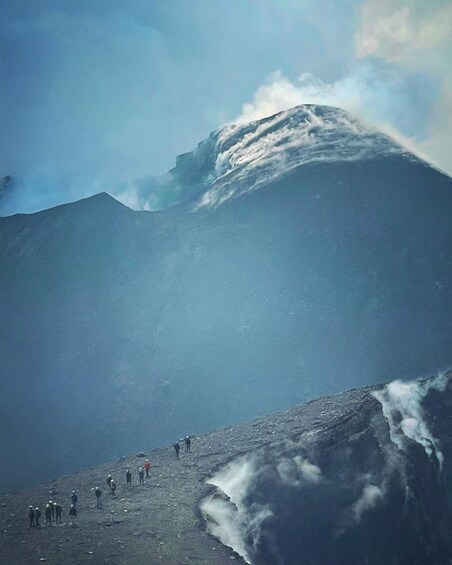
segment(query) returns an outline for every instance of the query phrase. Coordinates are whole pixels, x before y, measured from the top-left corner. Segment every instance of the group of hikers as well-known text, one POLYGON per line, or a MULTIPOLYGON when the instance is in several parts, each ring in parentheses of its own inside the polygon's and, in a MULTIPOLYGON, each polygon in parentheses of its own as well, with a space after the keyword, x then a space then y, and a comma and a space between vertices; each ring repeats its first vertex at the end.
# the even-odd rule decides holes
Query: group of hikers
MULTIPOLYGON (((44 516, 45 524, 50 526, 53 522, 57 524, 62 524, 62 516, 63 506, 58 502, 49 500, 44 509, 44 516)), ((39 507, 34 508, 30 504, 28 512, 30 527, 35 527, 39 529, 41 526, 40 521, 42 513, 39 507)), ((76 492, 72 490, 71 499, 71 505, 69 511, 69 515, 71 520, 71 524, 74 524, 77 515, 77 511, 76 507, 78 499, 76 492)))
MULTIPOLYGON (((150 461, 146 458, 143 466, 139 467, 138 473, 140 486, 144 484, 144 476, 146 472, 146 478, 149 478, 149 474, 151 467, 150 461)), ((111 474, 109 474, 106 481, 111 494, 113 498, 116 498, 116 483, 113 478, 111 474)), ((102 492, 99 486, 94 489, 94 493, 96 497, 96 508, 102 508, 102 504, 101 500, 102 492)), ((125 474, 126 478, 126 485, 128 488, 132 488, 132 473, 128 467, 125 474)))
MULTIPOLYGON (((63 508, 60 503, 49 500, 45 507, 44 513, 45 519, 45 524, 50 526, 53 522, 61 525, 63 508)), ((39 529, 41 526, 40 521, 42 513, 39 507, 34 508, 31 504, 28 511, 30 527, 35 527, 39 529)), ((69 509, 70 525, 76 526, 77 508, 78 496, 74 490, 70 496, 71 504, 69 509)), ((144 485, 145 482, 144 477, 149 478, 150 470, 152 466, 148 458, 146 458, 143 465, 138 468, 139 486, 144 485)), ((106 481, 112 497, 116 499, 116 490, 117 486, 112 476, 109 474, 106 481)), ((102 509, 102 502, 101 500, 102 492, 99 486, 90 490, 94 491, 96 499, 96 508, 102 509)), ((128 467, 125 474, 127 487, 132 489, 132 473, 128 467)), ((183 439, 186 447, 186 452, 191 452, 191 439, 188 435, 183 439)), ((174 449, 177 459, 179 459, 180 445, 177 441, 174 445, 174 449)))

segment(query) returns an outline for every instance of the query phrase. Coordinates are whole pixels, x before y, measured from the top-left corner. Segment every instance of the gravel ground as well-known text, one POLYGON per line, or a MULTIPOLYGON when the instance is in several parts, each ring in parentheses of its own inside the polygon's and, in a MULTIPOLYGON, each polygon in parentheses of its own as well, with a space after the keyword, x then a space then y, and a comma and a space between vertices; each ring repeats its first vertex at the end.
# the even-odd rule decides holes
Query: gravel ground
POLYGON ((131 456, 110 464, 80 472, 0 498, 0 562, 4 565, 24 563, 84 563, 137 564, 146 563, 222 565, 226 563, 243 563, 243 559, 206 533, 203 521, 198 509, 199 501, 213 489, 204 482, 214 471, 235 457, 286 439, 296 439, 306 432, 311 436, 339 433, 344 423, 357 418, 367 420, 377 408, 368 388, 351 391, 335 397, 328 397, 247 423, 192 438, 192 453, 185 453, 185 446, 181 445, 180 460, 176 459, 172 445, 145 453, 152 464, 151 473, 144 486, 138 486, 138 467, 144 463, 143 457, 131 456), (44 506, 49 499, 60 501, 64 508, 62 525, 43 526, 40 530, 28 526, 28 505, 39 506, 43 512, 40 522, 44 523, 44 506), (73 489, 79 496, 77 526, 71 526, 68 519, 69 497, 73 489), (117 484, 117 498, 111 498, 105 479, 110 472, 117 484), (97 485, 102 489, 103 509, 98 511, 93 490, 97 485), (125 472, 128 467, 132 470, 133 489, 126 489, 125 472))

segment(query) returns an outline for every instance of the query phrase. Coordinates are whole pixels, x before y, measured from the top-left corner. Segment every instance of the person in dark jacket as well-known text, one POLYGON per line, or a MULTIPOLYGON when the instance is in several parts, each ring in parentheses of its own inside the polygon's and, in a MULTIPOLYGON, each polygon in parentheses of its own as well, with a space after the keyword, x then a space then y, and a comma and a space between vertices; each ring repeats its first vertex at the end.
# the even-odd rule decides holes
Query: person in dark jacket
POLYGON ((144 469, 140 467, 139 470, 139 485, 145 484, 144 483, 144 469))
POLYGON ((62 506, 57 502, 55 502, 54 505, 55 511, 55 515, 56 523, 62 523, 62 506))
POLYGON ((49 504, 51 509, 52 521, 55 521, 55 512, 54 503, 50 500, 48 504, 49 504))
POLYGON ((97 487, 94 492, 95 492, 96 500, 96 506, 98 509, 102 509, 102 505, 101 498, 102 492, 99 487, 97 487))
POLYGON ((29 514, 30 527, 33 527, 35 523, 35 511, 32 506, 29 506, 28 516, 29 514))
POLYGON ((71 520, 71 525, 75 525, 75 521, 77 516, 77 510, 72 504, 69 511, 69 515, 71 520))
POLYGON ((176 458, 180 458, 179 457, 180 446, 178 442, 177 441, 174 445, 174 449, 176 454, 176 458))
POLYGON ((107 481, 106 481, 109 488, 110 488, 110 487, 112 480, 113 480, 111 475, 109 474, 107 478, 107 481))
POLYGON ((131 480, 132 474, 128 468, 126 471, 126 483, 127 487, 132 487, 131 480))
POLYGON ((190 436, 187 435, 184 440, 186 445, 186 451, 189 452, 191 451, 191 440, 190 436))
POLYGON ((78 501, 78 497, 75 491, 72 491, 71 497, 71 502, 74 507, 76 507, 78 501))
POLYGON ((40 529, 39 528, 41 527, 39 521, 41 516, 41 512, 39 508, 37 506, 35 509, 35 520, 36 528, 40 529))
POLYGON ((51 525, 52 517, 52 509, 50 505, 51 504, 47 504, 45 508, 45 524, 47 524, 51 525))

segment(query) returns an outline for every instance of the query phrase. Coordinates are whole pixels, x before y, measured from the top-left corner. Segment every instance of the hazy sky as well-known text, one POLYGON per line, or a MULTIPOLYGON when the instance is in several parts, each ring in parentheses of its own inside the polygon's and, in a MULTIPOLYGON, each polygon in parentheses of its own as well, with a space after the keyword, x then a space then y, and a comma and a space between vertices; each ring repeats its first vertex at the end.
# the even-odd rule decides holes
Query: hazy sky
POLYGON ((452 1, 446 0, 219 0, 2 0, 0 7, 0 116, 1 120, 0 175, 11 175, 18 179, 14 193, 3 197, 3 215, 19 211, 32 211, 109 189, 124 181, 165 172, 174 165, 176 155, 191 150, 213 130, 234 119, 254 119, 303 102, 329 103, 350 109, 368 121, 392 133, 446 171, 452 174, 452 1))

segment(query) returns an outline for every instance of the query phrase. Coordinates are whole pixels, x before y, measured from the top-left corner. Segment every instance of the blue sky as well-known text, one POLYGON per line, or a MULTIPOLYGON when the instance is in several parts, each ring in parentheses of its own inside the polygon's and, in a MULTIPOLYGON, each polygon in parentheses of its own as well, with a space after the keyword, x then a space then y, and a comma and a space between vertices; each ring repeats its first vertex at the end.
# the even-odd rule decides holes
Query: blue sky
POLYGON ((2 213, 29 212, 110 189, 122 182, 165 172, 174 165, 176 155, 192 149, 212 131, 232 120, 258 118, 299 103, 314 102, 340 105, 387 131, 451 174, 452 168, 450 129, 452 125, 451 68, 452 2, 444 0, 403 2, 398 0, 127 0, 3 0, 0 6, 0 117, 1 121, 0 176, 11 175, 18 180, 13 194, 3 200, 2 213))

